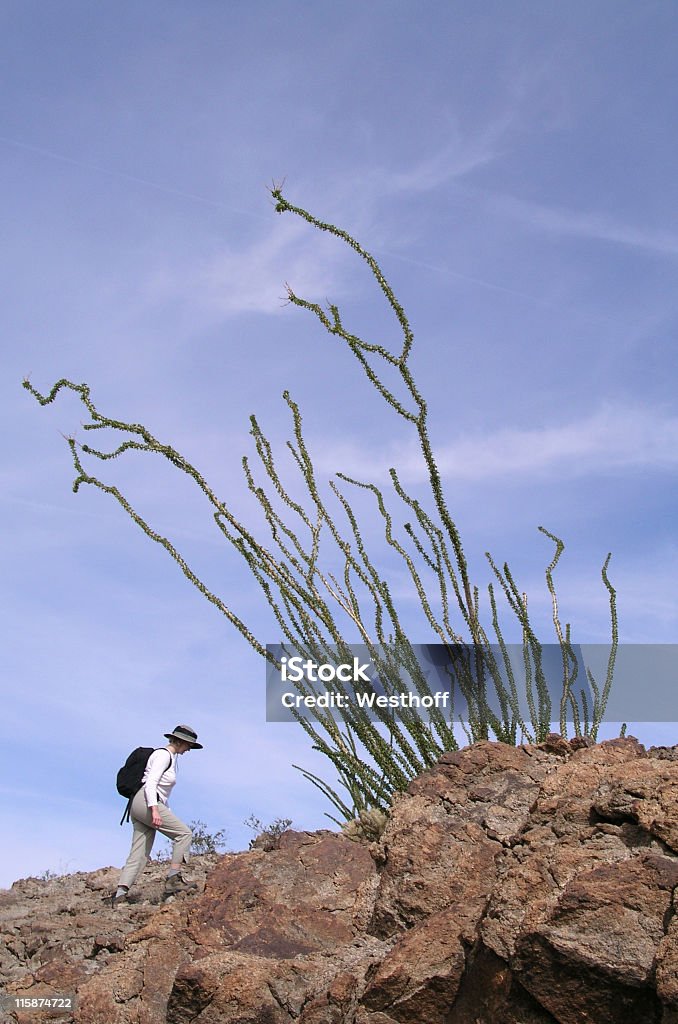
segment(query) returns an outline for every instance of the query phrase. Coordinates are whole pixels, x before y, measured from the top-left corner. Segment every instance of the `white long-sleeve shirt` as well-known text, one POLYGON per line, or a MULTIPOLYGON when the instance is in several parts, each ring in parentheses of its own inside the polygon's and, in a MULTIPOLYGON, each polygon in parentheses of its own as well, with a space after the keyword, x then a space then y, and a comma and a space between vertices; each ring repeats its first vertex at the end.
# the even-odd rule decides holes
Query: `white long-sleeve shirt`
POLYGON ((150 756, 142 780, 142 784, 147 805, 150 809, 160 802, 167 806, 169 795, 176 782, 176 771, 177 753, 172 754, 168 748, 158 748, 150 756))

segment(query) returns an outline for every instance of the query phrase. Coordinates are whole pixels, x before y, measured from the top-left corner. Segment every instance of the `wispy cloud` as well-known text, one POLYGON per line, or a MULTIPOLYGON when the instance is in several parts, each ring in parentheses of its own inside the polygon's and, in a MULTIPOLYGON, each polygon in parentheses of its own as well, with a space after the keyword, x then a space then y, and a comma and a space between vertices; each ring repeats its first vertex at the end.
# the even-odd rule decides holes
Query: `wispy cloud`
POLYGON ((516 108, 505 113, 471 135, 465 135, 455 123, 450 128, 448 141, 436 152, 426 156, 408 167, 396 170, 380 168, 361 176, 361 189, 363 197, 371 182, 375 196, 425 193, 450 184, 462 194, 466 193, 476 204, 483 203, 492 214, 518 221, 532 229, 564 236, 603 241, 670 255, 678 255, 678 232, 644 225, 639 226, 593 210, 574 209, 532 201, 473 185, 472 180, 467 180, 473 172, 497 161, 511 148, 511 136, 520 123, 520 110, 516 108))
MULTIPOLYGON (((630 408, 607 404, 587 417, 559 425, 525 429, 505 428, 486 435, 478 434, 459 437, 457 441, 438 449, 437 458, 442 475, 448 479, 475 481, 509 476, 532 477, 557 472, 574 478, 594 471, 648 469, 666 470, 678 467, 678 417, 666 411, 638 407, 630 408)), ((425 470, 417 445, 385 450, 382 445, 379 457, 346 441, 339 446, 324 444, 317 465, 329 474, 341 471, 369 480, 384 480, 389 466, 395 465, 403 481, 418 482, 425 478, 425 470)))
POLYGON ((500 156, 505 147, 505 139, 514 122, 514 115, 509 112, 472 133, 464 134, 454 121, 448 130, 448 140, 438 152, 423 158, 405 170, 380 171, 378 175, 382 189, 394 194, 408 192, 426 192, 460 178, 492 162, 500 156))
POLYGON ((272 225, 265 235, 255 240, 225 246, 212 256, 187 265, 168 266, 155 272, 148 286, 152 299, 161 305, 178 297, 186 301, 203 316, 227 316, 246 313, 278 314, 286 299, 284 281, 289 281, 297 294, 313 296, 337 293, 340 289, 339 265, 345 255, 341 247, 329 244, 315 233, 310 232, 305 224, 290 217, 276 219, 272 213, 272 225))
POLYGON ((665 469, 678 466, 678 416, 641 408, 631 409, 606 405, 589 417, 563 425, 523 430, 503 429, 485 438, 465 438, 442 450, 440 457, 441 470, 446 476, 473 479, 509 474, 530 475, 557 470, 575 477, 596 470, 646 468, 665 469))
POLYGON ((678 255, 678 232, 632 225, 593 211, 580 211, 531 202, 505 195, 484 193, 485 199, 498 212, 521 222, 534 229, 561 235, 616 243, 626 246, 672 255, 678 255))

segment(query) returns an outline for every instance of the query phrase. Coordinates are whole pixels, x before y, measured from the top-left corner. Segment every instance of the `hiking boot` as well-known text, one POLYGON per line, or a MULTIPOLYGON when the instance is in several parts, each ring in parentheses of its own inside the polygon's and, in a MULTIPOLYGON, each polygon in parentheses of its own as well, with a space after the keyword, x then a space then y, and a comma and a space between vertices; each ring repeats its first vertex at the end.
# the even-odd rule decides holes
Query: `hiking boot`
POLYGON ((126 891, 117 896, 115 892, 102 898, 102 902, 114 909, 121 903, 127 902, 128 896, 128 892, 126 891))
POLYGON ((180 872, 167 878, 165 883, 164 894, 168 896, 184 892, 195 891, 198 887, 196 882, 188 881, 184 879, 180 872))

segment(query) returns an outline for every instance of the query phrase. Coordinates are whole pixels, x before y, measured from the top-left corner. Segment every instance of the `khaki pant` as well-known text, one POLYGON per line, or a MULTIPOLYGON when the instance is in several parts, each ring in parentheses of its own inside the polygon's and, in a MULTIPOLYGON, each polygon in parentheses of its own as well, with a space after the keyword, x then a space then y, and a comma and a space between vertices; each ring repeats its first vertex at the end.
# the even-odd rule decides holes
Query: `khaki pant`
POLYGON ((131 818, 133 826, 133 836, 130 852, 121 874, 118 885, 130 888, 136 881, 144 869, 149 859, 157 831, 173 841, 172 863, 188 862, 192 833, 188 826, 175 816, 165 804, 158 803, 157 810, 162 820, 162 826, 156 829, 151 824, 151 811, 147 806, 143 788, 134 797, 131 807, 131 818))

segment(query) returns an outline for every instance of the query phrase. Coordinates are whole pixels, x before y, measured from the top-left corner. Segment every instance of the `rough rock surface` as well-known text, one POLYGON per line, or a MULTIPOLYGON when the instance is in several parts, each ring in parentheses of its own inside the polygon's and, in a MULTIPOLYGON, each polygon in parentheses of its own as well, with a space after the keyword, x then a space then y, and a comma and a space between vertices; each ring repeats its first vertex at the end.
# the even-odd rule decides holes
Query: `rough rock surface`
MULTIPOLYGON (((674 894, 678 887, 678 748, 645 749, 630 737, 592 746, 551 737, 539 747, 513 747, 485 742, 445 756, 397 799, 381 841, 368 846, 331 832, 285 833, 278 848, 194 860, 193 872, 203 891, 160 904, 161 868, 149 867, 134 902, 112 910, 100 902, 117 877, 113 868, 46 881, 27 879, 0 893, 0 972, 4 991, 28 996, 77 991, 77 1010, 51 1019, 91 1024, 536 1024, 678 1024, 678 927, 674 894)), ((35 1022, 35 1013, 19 1013, 7 1019, 35 1022)))

